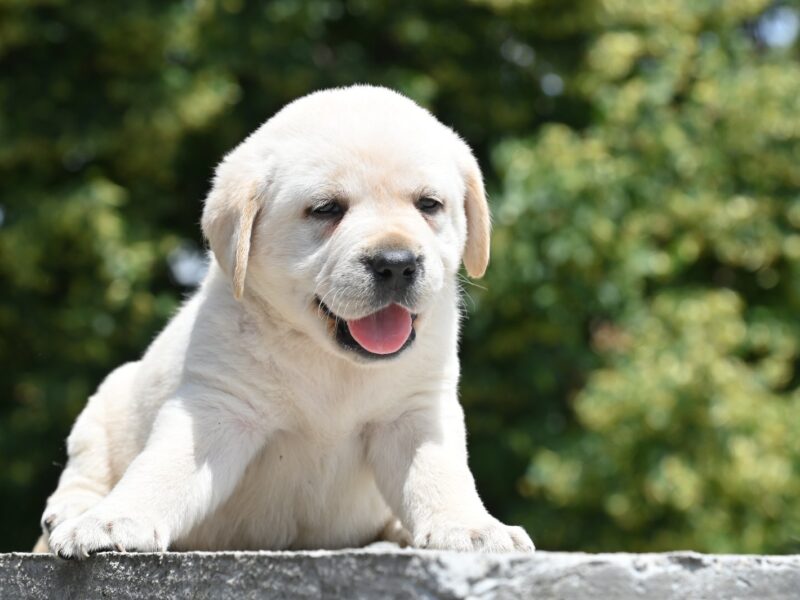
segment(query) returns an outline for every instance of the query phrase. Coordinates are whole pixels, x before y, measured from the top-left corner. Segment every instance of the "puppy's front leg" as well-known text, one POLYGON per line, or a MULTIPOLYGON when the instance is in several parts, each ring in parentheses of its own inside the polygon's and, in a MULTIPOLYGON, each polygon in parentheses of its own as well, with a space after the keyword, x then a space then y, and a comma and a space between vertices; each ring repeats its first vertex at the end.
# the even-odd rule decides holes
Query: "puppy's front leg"
POLYGON ((172 540, 189 530, 231 494, 249 461, 264 442, 265 432, 257 425, 256 415, 248 414, 246 405, 218 391, 185 388, 179 396, 166 402, 158 412, 149 438, 143 450, 131 463, 121 479, 105 499, 80 516, 64 521, 52 531, 49 541, 51 550, 63 558, 82 558, 103 550, 134 551, 165 551, 172 540))
POLYGON ((534 551, 534 545, 523 528, 504 525, 486 511, 477 493, 472 475, 468 468, 463 413, 454 393, 441 399, 435 399, 426 407, 408 412, 396 421, 372 428, 368 440, 368 456, 374 470, 378 485, 391 508, 409 530, 416 547, 466 551, 478 550, 491 552, 534 551))

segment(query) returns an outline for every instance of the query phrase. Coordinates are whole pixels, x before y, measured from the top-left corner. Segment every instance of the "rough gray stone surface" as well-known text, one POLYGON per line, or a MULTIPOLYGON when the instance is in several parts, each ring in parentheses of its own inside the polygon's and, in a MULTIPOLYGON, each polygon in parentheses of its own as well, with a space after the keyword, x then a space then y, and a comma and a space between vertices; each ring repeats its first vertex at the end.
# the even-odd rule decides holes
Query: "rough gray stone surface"
POLYGON ((595 554, 538 552, 532 555, 488 555, 402 550, 386 546, 362 550, 298 552, 260 552, 133 554, 110 553, 98 555, 82 562, 66 562, 51 556, 19 553, 0 555, 0 598, 116 599, 173 598, 211 599, 246 598, 340 598, 344 599, 439 598, 509 599, 516 598, 591 600, 646 598, 707 599, 715 598, 800 599, 800 556, 715 556, 686 552, 663 554, 595 554))

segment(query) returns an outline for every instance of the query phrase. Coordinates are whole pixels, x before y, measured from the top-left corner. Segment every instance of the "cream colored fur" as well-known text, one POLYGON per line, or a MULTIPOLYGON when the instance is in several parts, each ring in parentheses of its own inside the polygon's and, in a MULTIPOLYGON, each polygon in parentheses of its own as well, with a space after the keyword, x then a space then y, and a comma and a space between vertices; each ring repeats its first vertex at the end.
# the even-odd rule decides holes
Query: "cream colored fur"
POLYGON ((489 215, 477 162, 461 139, 412 101, 387 89, 359 86, 314 93, 287 106, 230 153, 219 166, 201 221, 214 255, 204 283, 155 340, 140 361, 122 365, 107 377, 77 420, 68 441, 68 463, 44 513, 45 545, 65 558, 81 558, 102 550, 338 548, 363 545, 384 536, 425 548, 495 551, 531 551, 534 545, 520 527, 507 527, 488 514, 477 494, 467 461, 463 413, 457 399, 459 319, 456 276, 462 257, 470 275, 482 276, 489 258, 489 215), (426 257, 417 304, 416 339, 409 348, 389 360, 367 360, 337 345, 315 295, 340 317, 351 320, 369 314, 361 256, 382 244, 403 245, 426 257), (349 209, 336 227, 308 215, 309 202, 328 197, 345 199, 349 209), (434 195, 445 204, 439 215, 425 216, 414 203, 420 195, 434 195))

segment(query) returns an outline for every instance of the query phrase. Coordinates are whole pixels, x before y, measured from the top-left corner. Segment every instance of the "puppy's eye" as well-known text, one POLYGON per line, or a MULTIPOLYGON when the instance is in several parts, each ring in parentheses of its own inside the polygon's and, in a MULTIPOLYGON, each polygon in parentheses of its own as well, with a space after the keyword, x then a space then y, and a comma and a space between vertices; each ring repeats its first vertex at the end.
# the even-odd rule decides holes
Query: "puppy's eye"
POLYGON ((426 214, 434 214, 440 211, 444 207, 442 202, 434 198, 430 197, 422 197, 417 201, 416 205, 418 209, 422 212, 426 214))
POLYGON ((345 210, 344 206, 337 200, 326 200, 315 205, 309 208, 309 214, 316 217, 323 218, 339 218, 344 214, 345 210))

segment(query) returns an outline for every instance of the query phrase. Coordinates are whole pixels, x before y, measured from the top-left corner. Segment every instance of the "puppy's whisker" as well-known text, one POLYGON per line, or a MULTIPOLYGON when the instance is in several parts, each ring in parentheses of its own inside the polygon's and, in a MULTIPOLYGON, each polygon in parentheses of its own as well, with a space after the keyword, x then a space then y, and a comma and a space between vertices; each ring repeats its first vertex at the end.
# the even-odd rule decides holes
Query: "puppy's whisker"
POLYGON ((328 291, 321 295, 320 295, 317 291, 316 296, 320 299, 321 303, 325 303, 327 298, 333 293, 334 293, 335 289, 331 287, 328 291))
POLYGON ((315 291, 315 295, 319 300, 317 308, 318 312, 318 316, 323 317, 324 313, 322 305, 329 306, 326 302, 327 297, 332 294, 334 290, 330 290, 324 294, 320 298, 320 295, 315 291))
POLYGON ((458 279, 464 284, 472 286, 485 291, 489 289, 488 288, 479 284, 478 284, 466 277, 462 274, 458 272, 458 279))
MULTIPOLYGON (((322 316, 327 316, 324 311, 322 305, 336 317, 336 313, 331 309, 331 304, 335 304, 336 300, 339 290, 332 288, 321 297, 319 307, 322 316), (332 302, 328 302, 329 298, 332 299, 332 302)), ((335 318, 336 322, 338 323, 338 318, 335 318)))
MULTIPOLYGON (((336 290, 333 296, 332 300, 333 304, 338 305, 338 301, 339 297, 343 290, 336 290)), ((337 328, 341 321, 339 314, 339 310, 333 312, 335 321, 337 328)))
POLYGON ((457 296, 459 305, 465 312, 469 312, 470 308, 467 301, 471 304, 471 308, 474 309, 476 308, 476 302, 465 288, 461 284, 458 287, 458 292, 457 296))
POLYGON ((350 299, 349 301, 348 299, 345 309, 344 314, 350 314, 350 307, 352 303, 352 299, 350 299))

